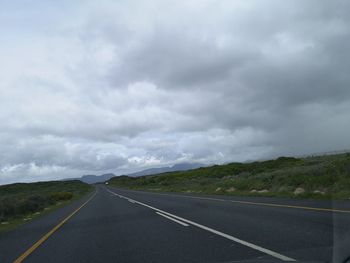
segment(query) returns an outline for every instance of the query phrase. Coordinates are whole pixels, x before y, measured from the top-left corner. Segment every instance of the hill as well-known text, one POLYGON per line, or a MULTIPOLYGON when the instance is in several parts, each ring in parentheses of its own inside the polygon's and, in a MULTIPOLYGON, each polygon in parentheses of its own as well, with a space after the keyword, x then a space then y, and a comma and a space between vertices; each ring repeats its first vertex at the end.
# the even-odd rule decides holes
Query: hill
POLYGON ((274 160, 246 163, 232 163, 200 168, 188 171, 169 172, 157 175, 147 176, 143 176, 135 178, 127 176, 118 177, 114 177, 109 180, 110 185, 135 189, 156 191, 177 192, 187 192, 217 194, 236 195, 260 195, 293 197, 312 198, 337 198, 346 199, 350 198, 350 153, 342 154, 301 158, 285 157, 281 157, 274 160))
POLYGON ((106 173, 108 174, 96 175, 85 175, 78 179, 85 183, 92 184, 102 182, 108 181, 111 178, 115 176, 115 174, 111 173, 106 173))
POLYGON ((181 164, 176 164, 172 166, 156 168, 152 168, 129 174, 127 174, 127 176, 134 177, 144 176, 151 175, 159 174, 167 172, 180 171, 190 170, 198 168, 204 166, 203 164, 195 163, 179 163, 181 164))
POLYGON ((0 220, 1 224, 0 231, 4 228, 8 228, 8 225, 16 224, 27 218, 28 220, 37 215, 43 210, 47 210, 51 207, 71 200, 79 198, 91 191, 94 187, 77 180, 73 180, 71 181, 55 181, 31 183, 18 183, 0 186, 0 220))
MULTIPOLYGON (((201 167, 204 165, 197 163, 179 163, 181 164, 176 164, 172 166, 170 166, 155 168, 146 169, 141 171, 129 174, 127 174, 127 176, 134 177, 144 176, 149 175, 158 174, 166 172, 179 171, 189 170, 201 167)), ((107 181, 116 175, 112 173, 106 173, 108 174, 96 175, 83 175, 82 177, 78 178, 63 179, 63 181, 78 180, 82 181, 82 182, 90 184, 99 183, 107 181)))

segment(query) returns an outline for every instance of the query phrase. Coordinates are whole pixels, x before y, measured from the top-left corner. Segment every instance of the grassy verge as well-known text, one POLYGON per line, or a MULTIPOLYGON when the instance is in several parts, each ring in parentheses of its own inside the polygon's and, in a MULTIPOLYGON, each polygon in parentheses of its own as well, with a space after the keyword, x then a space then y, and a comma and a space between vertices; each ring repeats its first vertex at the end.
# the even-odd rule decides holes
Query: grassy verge
POLYGON ((282 157, 273 160, 247 163, 232 163, 224 165, 218 165, 186 171, 165 173, 156 175, 133 178, 125 176, 115 177, 109 181, 109 185, 139 190, 197 193, 248 196, 267 196, 290 197, 321 199, 350 199, 350 153, 342 154, 304 158, 282 157))
POLYGON ((23 183, 0 186, 0 233, 10 230, 35 218, 37 218, 47 214, 58 208, 62 207, 74 200, 76 200, 89 193, 95 188, 79 181, 53 181, 51 182, 28 183, 24 184, 23 183))

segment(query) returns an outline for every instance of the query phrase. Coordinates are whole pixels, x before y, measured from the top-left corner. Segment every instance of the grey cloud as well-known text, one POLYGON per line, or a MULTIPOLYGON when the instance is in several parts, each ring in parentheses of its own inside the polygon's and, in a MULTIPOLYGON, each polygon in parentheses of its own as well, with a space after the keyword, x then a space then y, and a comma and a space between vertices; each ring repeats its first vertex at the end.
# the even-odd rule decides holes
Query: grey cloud
MULTIPOLYGON (((275 127, 280 120, 283 113, 288 117, 294 109, 301 105, 315 102, 336 103, 338 99, 348 101, 349 93, 347 86, 349 79, 345 69, 349 68, 346 49, 349 39, 348 19, 343 10, 349 5, 344 2, 320 5, 315 2, 304 4, 299 3, 278 4, 274 7, 267 5, 261 9, 249 10, 245 13, 253 16, 242 17, 241 28, 237 29, 234 19, 224 26, 223 30, 205 32, 211 36, 204 40, 200 38, 203 30, 199 24, 198 33, 196 29, 184 27, 183 32, 171 24, 166 26, 155 26, 151 34, 145 38, 141 45, 129 50, 124 56, 124 60, 111 70, 111 86, 119 86, 121 81, 130 82, 144 80, 152 82, 162 89, 189 89, 193 95, 187 97, 190 105, 192 101, 194 106, 184 107, 183 113, 197 119, 190 126, 186 122, 187 129, 202 129, 210 124, 214 127, 237 128, 244 126, 256 126, 266 128, 275 127), (223 32, 232 39, 239 38, 238 44, 234 41, 224 48, 218 47, 216 42, 223 32), (205 89, 212 90, 214 100, 210 103, 200 94, 205 89), (205 101, 196 108, 196 99, 205 101), (239 107, 242 111, 237 115, 233 112, 239 107), (215 98, 216 93, 223 94, 221 98, 215 98), (266 127, 258 120, 265 119, 266 127), (280 9, 283 13, 274 13, 280 9), (198 126, 198 121, 205 124, 198 126), (267 54, 264 48, 270 49, 267 54), (220 107, 215 106, 222 103, 220 107)), ((205 26, 206 17, 202 17, 205 26)))
POLYGON ((78 175, 82 173, 112 171, 117 173, 185 161, 216 163, 273 157, 282 154, 296 154, 346 148, 350 148, 347 138, 350 98, 349 60, 350 22, 348 12, 350 5, 348 1, 299 1, 206 1, 192 1, 168 3, 157 1, 150 3, 135 1, 121 2, 103 1, 97 5, 94 1, 74 6, 74 11, 67 12, 63 24, 60 16, 52 16, 46 30, 35 30, 36 21, 30 24, 32 12, 28 11, 26 32, 33 32, 34 43, 28 43, 17 26, 13 37, 0 45, 0 55, 4 70, 0 74, 0 121, 2 125, 0 133, 0 183, 22 180, 29 181, 78 175))

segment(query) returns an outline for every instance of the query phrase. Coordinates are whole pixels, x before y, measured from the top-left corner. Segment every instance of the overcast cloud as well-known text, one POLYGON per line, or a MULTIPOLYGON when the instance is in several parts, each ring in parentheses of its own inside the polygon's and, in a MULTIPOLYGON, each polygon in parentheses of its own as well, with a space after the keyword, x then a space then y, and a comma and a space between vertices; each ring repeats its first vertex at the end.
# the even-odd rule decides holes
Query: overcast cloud
POLYGON ((281 155, 313 153, 333 150, 350 149, 349 131, 350 127, 350 1, 295 0, 291 1, 212 1, 208 0, 188 1, 28 1, 2 1, 0 11, 0 184, 22 181, 48 180, 79 176, 87 173, 100 174, 106 172, 125 173, 151 167, 186 162, 199 162, 207 164, 270 158, 281 155))

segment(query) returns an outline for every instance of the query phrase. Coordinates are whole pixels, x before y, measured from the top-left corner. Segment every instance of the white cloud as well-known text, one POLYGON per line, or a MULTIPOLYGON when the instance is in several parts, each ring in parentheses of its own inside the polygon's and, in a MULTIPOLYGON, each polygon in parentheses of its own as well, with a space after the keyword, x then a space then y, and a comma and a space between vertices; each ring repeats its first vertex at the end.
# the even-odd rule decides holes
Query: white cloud
POLYGON ((123 173, 149 167, 188 161, 208 163, 218 163, 264 158, 284 154, 331 150, 350 147, 347 138, 350 98, 348 67, 350 59, 348 50, 350 35, 348 14, 349 3, 345 1, 263 1, 199 1, 144 1, 86 1, 73 4, 69 1, 54 3, 37 2, 33 5, 8 3, 1 10, 0 27, 7 35, 0 43, 0 150, 0 184, 9 182, 54 179, 79 176, 84 173, 116 172, 123 173))

